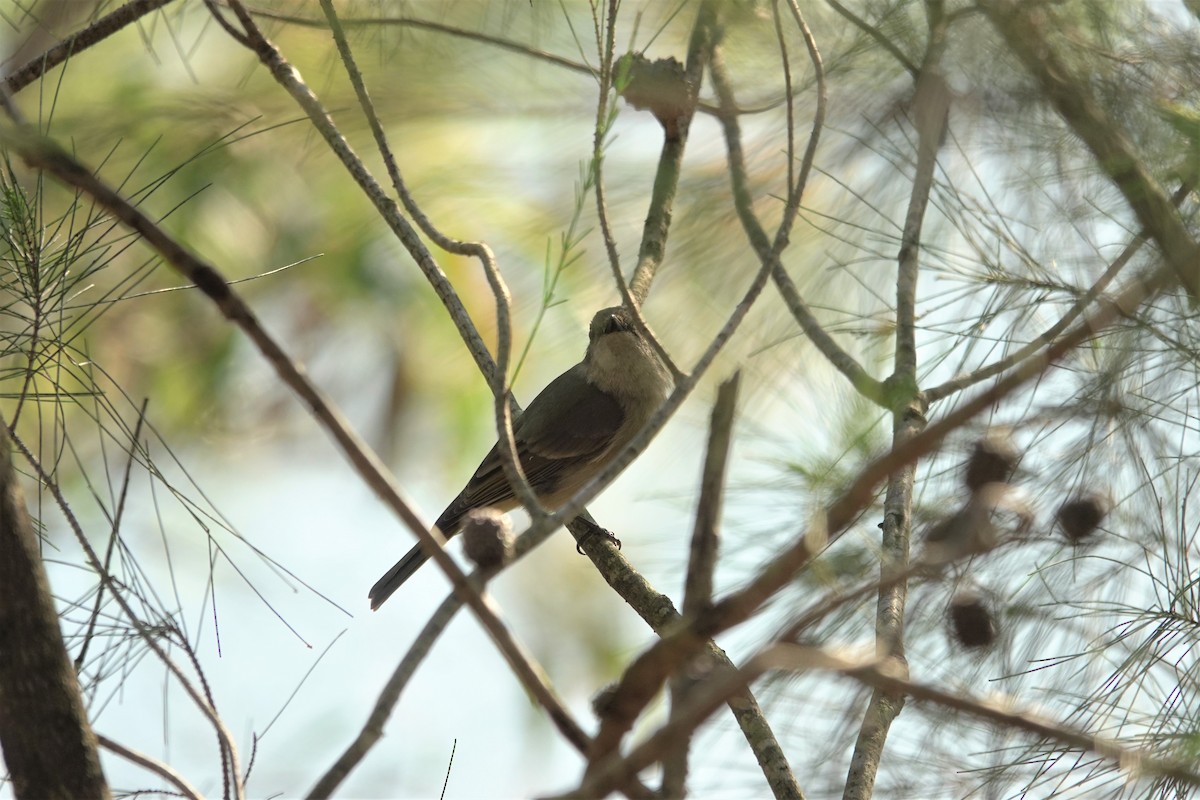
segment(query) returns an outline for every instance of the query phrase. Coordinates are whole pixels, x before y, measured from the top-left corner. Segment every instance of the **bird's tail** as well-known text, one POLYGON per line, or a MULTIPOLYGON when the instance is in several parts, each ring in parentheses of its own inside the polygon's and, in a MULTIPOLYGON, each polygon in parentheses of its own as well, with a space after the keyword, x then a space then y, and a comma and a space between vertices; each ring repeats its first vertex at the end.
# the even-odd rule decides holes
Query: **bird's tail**
MULTIPOLYGON (((377 581, 368 593, 372 611, 376 610, 386 600, 430 558, 418 543, 377 581)), ((457 533, 465 511, 461 506, 460 498, 456 498, 455 502, 448 507, 434 525, 448 538, 457 533)))
POLYGON ((371 609, 375 610, 397 590, 429 557, 418 544, 407 553, 373 585, 369 593, 371 609))

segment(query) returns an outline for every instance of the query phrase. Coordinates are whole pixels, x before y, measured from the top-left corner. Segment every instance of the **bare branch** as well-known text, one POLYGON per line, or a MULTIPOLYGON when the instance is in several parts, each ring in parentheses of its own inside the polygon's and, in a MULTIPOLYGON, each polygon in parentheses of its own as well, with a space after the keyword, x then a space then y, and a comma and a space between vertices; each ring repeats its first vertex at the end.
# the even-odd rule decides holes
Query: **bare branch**
POLYGON ((528 481, 516 455, 516 444, 512 428, 513 404, 507 378, 512 343, 511 314, 511 294, 498 268, 494 254, 489 246, 481 242, 465 242, 450 238, 436 228, 416 203, 403 179, 342 27, 331 0, 320 0, 343 63, 354 89, 392 183, 406 210, 425 234, 445 251, 479 259, 495 298, 497 325, 497 359, 494 372, 483 374, 493 394, 501 466, 506 478, 524 507, 536 518, 546 514, 528 481))
POLYGON ((54 68, 154 11, 168 4, 171 0, 132 0, 95 21, 80 31, 60 41, 40 55, 15 70, 4 79, 4 89, 11 94, 16 93, 54 68))
POLYGON ((684 151, 709 52, 718 34, 717 4, 713 1, 700 4, 689 42, 684 71, 687 96, 682 105, 684 113, 663 121, 664 141, 659 160, 635 269, 629 284, 633 295, 643 302, 647 296, 650 286, 664 259, 675 194, 677 189, 684 151))
POLYGON ((835 671, 880 690, 908 696, 915 700, 932 703, 1038 737, 1097 754, 1134 769, 1140 774, 1166 777, 1193 786, 1200 786, 1200 775, 1182 764, 1162 760, 1144 751, 1128 750, 1110 741, 1045 720, 1030 712, 1017 711, 1000 703, 952 693, 933 686, 912 681, 905 674, 905 670, 894 661, 885 659, 853 661, 826 649, 794 644, 778 644, 762 655, 756 666, 800 670, 821 669, 835 671))
POLYGON ((205 293, 227 317, 243 331, 273 367, 280 379, 304 401, 317 421, 330 434, 363 481, 374 490, 387 507, 425 542, 432 556, 484 626, 516 674, 533 696, 545 705, 552 718, 564 725, 565 736, 586 738, 552 690, 542 679, 542 673, 499 617, 488 596, 479 594, 413 511, 398 484, 373 451, 365 444, 340 412, 306 376, 301 366, 291 359, 258 322, 254 314, 215 268, 190 253, 145 215, 96 178, 53 142, 25 128, 18 131, 2 131, 0 136, 32 166, 46 170, 64 182, 82 190, 144 238, 161 256, 205 293))
POLYGON ((339 131, 320 101, 304 82, 298 71, 257 28, 243 6, 235 2, 230 4, 249 37, 253 31, 259 33, 252 43, 254 52, 276 80, 304 111, 319 133, 417 264, 445 307, 473 358, 490 386, 494 385, 497 368, 493 359, 465 308, 445 275, 421 240, 414 227, 404 218, 395 202, 386 194, 339 131))
MULTIPOLYGON (((736 373, 721 385, 711 414, 709 438, 701 481, 700 493, 685 579, 683 610, 684 616, 695 616, 701 613, 712 603, 713 579, 718 554, 720 522, 723 501, 726 466, 731 444, 740 373, 736 373)), ((675 742, 671 753, 663 762, 663 794, 668 797, 683 797, 685 793, 691 735, 683 735, 675 742)), ((671 715, 675 714, 677 710, 688 698, 697 682, 685 668, 671 682, 671 715)))
POLYGON ((146 769, 162 778, 179 790, 182 795, 190 800, 203 800, 201 793, 182 776, 168 765, 140 752, 127 747, 101 734, 96 734, 98 742, 104 748, 125 759, 146 769))
POLYGON ((339 786, 382 737, 384 728, 409 681, 437 639, 462 606, 462 599, 452 593, 446 597, 426 623, 382 689, 360 732, 334 763, 319 779, 307 795, 308 800, 323 800, 332 796, 339 786))
MULTIPOLYGON (((894 372, 888 380, 895 444, 900 444, 918 435, 926 423, 927 402, 919 392, 917 372, 916 324, 916 294, 921 261, 922 235, 937 163, 937 156, 948 122, 950 91, 939 67, 946 41, 946 23, 938 3, 930 3, 926 52, 917 77, 912 109, 917 136, 917 159, 898 257, 896 292, 894 372)), ((904 695, 876 689, 866 707, 852 754, 843 796, 847 800, 868 800, 874 793, 875 781, 891 725, 903 709, 904 695)), ((884 503, 884 518, 881 524, 880 575, 887 576, 903 570, 908 562, 911 536, 915 462, 908 462, 889 477, 884 503)), ((876 645, 879 652, 903 661, 905 657, 905 609, 908 585, 904 580, 881 585, 876 604, 876 645)))
POLYGON ((1151 174, 1132 143, 1098 103, 1087 79, 1079 77, 1060 59, 1047 39, 1047 32, 1056 29, 1051 9, 1010 0, 986 0, 981 5, 986 15, 1040 85, 1046 97, 1064 120, 1094 155, 1097 165, 1112 181, 1121 192, 1140 223, 1161 250, 1182 285, 1195 299, 1200 297, 1200 251, 1164 190, 1151 174))
POLYGON ((16 797, 112 797, 98 758, 96 741, 83 702, 81 691, 64 643, 37 536, 29 516, 13 460, 7 424, 0 420, 0 653, 0 744, 16 797))
MULTIPOLYGON (((773 244, 753 211, 753 201, 750 195, 737 115, 733 111, 735 103, 723 60, 717 47, 709 64, 714 86, 726 112, 721 117, 726 139, 735 208, 756 255, 769 270, 784 299, 797 321, 813 343, 840 372, 847 377, 859 392, 881 406, 886 402, 882 383, 868 374, 822 327, 804 301, 780 262, 779 255, 787 244, 790 224, 787 212, 773 244)), ((809 166, 817 144, 822 112, 818 113, 805 157, 805 164, 809 166)), ((798 183, 796 188, 789 187, 792 196, 788 207, 798 208, 804 185, 798 183)), ((807 181, 808 169, 802 167, 797 181, 807 181)))

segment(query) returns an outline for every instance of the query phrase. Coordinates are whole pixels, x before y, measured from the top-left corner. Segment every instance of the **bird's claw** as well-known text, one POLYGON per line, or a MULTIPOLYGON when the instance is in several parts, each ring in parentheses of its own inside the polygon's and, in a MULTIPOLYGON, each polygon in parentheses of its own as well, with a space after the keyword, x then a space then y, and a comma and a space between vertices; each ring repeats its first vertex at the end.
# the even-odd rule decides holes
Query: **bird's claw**
POLYGON ((605 538, 619 550, 622 548, 621 540, 609 531, 598 526, 590 528, 577 542, 576 548, 579 555, 585 555, 582 545, 586 540, 595 535, 600 535, 605 538))

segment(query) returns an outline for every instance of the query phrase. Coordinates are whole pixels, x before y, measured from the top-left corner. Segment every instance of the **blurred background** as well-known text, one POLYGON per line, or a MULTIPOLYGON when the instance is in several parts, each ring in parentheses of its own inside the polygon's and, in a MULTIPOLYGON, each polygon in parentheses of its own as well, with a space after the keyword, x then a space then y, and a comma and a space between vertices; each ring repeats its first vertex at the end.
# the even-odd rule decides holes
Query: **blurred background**
MULTIPOLYGON (((3 413, 64 489, 85 530, 151 623, 171 628, 172 656, 200 665, 242 753, 252 797, 303 795, 362 726, 382 686, 449 588, 435 567, 426 567, 377 613, 368 611, 366 589, 415 541, 364 486, 248 342, 195 290, 95 206, 10 160, 5 164, 6 289, 3 413)), ((171 2, 13 95, 24 114, 223 273, 389 465, 427 521, 453 497, 495 439, 490 392, 432 289, 307 120, 251 53, 228 38, 200 1, 171 2)), ((337 5, 402 173, 418 204, 446 235, 490 244, 512 292, 516 352, 529 351, 513 385, 522 402, 582 357, 591 313, 618 301, 587 186, 598 97, 593 12, 585 2, 372 1, 337 5)), ((1192 522, 1183 502, 1194 478, 1194 358, 1182 348, 1194 316, 1165 300, 1162 320, 1088 349, 922 463, 916 515, 921 525, 953 508, 963 456, 986 427, 1015 425, 1038 539, 971 576, 999 582, 1006 647, 990 654, 959 652, 946 628, 945 603, 964 576, 914 589, 911 663, 926 679, 981 690, 1071 685, 1078 673, 1030 677, 1030 665, 1097 641, 1114 621, 1062 620, 1063 604, 1109 601, 1141 608, 1163 584, 1108 580, 1137 557, 1188 585, 1192 522), (1100 487, 1120 500, 1109 550, 1080 555, 1051 534, 1055 504, 1079 487, 1100 487)), ((945 56, 954 106, 924 239, 919 315, 922 383, 932 385, 1014 351, 1059 318, 1137 230, 1123 203, 1043 106, 987 25, 965 13, 945 56)), ((652 584, 679 601, 713 390, 737 368, 744 372, 717 584, 725 592, 769 560, 864 463, 890 445, 890 423, 814 351, 770 288, 696 392, 641 458, 589 507, 652 584)), ((891 372, 896 259, 916 154, 906 66, 828 4, 805 10, 830 77, 830 114, 785 265, 828 330, 878 378, 891 372)), ((345 797, 437 797, 449 768, 448 797, 523 797, 563 790, 578 781, 584 764, 527 697, 472 617, 461 612, 409 684, 380 744, 342 787, 345 797)), ((105 596, 50 495, 28 484, 69 646, 78 656, 96 730, 168 762, 208 794, 222 791, 215 736, 105 596)), ((721 126, 703 111, 693 122, 665 261, 644 313, 679 364, 690 369, 759 268, 732 207, 721 126)), ((582 721, 593 719, 587 704, 654 637, 560 533, 492 585, 508 621, 582 721)), ((1162 176, 1175 175, 1186 146, 1162 112, 1190 100, 1195 23, 1173 4, 1080 3, 1076 23, 1129 59, 1109 62, 1079 44, 1096 81, 1162 176)), ((734 76, 756 208, 770 226, 780 218, 788 171, 785 89, 771 4, 749 0, 724 5, 726 59, 734 76)), ((915 711, 903 717, 888 755, 907 767, 880 777, 879 796, 961 796, 1026 756, 1000 734, 915 711)), ((811 797, 840 793, 863 690, 844 681, 815 676, 767 681, 760 697, 811 797)), ((251 9, 383 185, 384 171, 317 4, 262 1, 251 9)), ((609 216, 627 275, 635 260, 663 134, 656 120, 619 102, 603 160, 609 216)), ((819 589, 869 573, 878 547, 878 513, 868 514, 761 619, 720 639, 735 661, 819 589)), ((728 714, 716 714, 695 745, 694 797, 745 797, 765 792, 757 765, 728 714)), ((115 3, 44 0, 0 12, 6 75, 115 3)), ((616 48, 684 60, 696 2, 623 4, 616 48)), ((477 262, 432 250, 491 347, 495 344, 495 300, 477 262)), ((915 62, 923 49, 921 3, 854 5, 915 62)), ((816 95, 802 40, 788 29, 797 149, 807 141, 816 95)), ((828 639, 870 645, 874 609, 868 601, 826 621, 828 639)), ((155 779, 106 754, 104 765, 114 789, 136 793, 155 779)), ((1081 720, 1104 697, 1056 695, 1081 720)))

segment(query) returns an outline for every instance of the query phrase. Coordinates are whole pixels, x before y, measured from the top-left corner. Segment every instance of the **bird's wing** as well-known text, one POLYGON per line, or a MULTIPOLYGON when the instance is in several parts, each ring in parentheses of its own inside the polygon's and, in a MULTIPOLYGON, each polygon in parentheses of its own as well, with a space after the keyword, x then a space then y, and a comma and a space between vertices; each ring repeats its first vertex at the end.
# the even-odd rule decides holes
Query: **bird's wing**
POLYGON ((614 397, 585 381, 583 364, 579 364, 558 377, 535 397, 514 428, 515 438, 534 454, 550 459, 592 458, 598 455, 608 447, 624 420, 624 412, 614 397))
MULTIPOLYGON (((616 399, 585 382, 582 365, 577 365, 550 383, 532 402, 513 427, 519 459, 528 481, 538 494, 549 494, 557 488, 563 471, 577 464, 597 458, 609 447, 625 416, 616 399)), ((494 505, 511 508, 513 493, 503 473, 497 447, 493 446, 463 491, 441 517, 447 526, 454 527, 462 514, 471 509, 494 505)))

